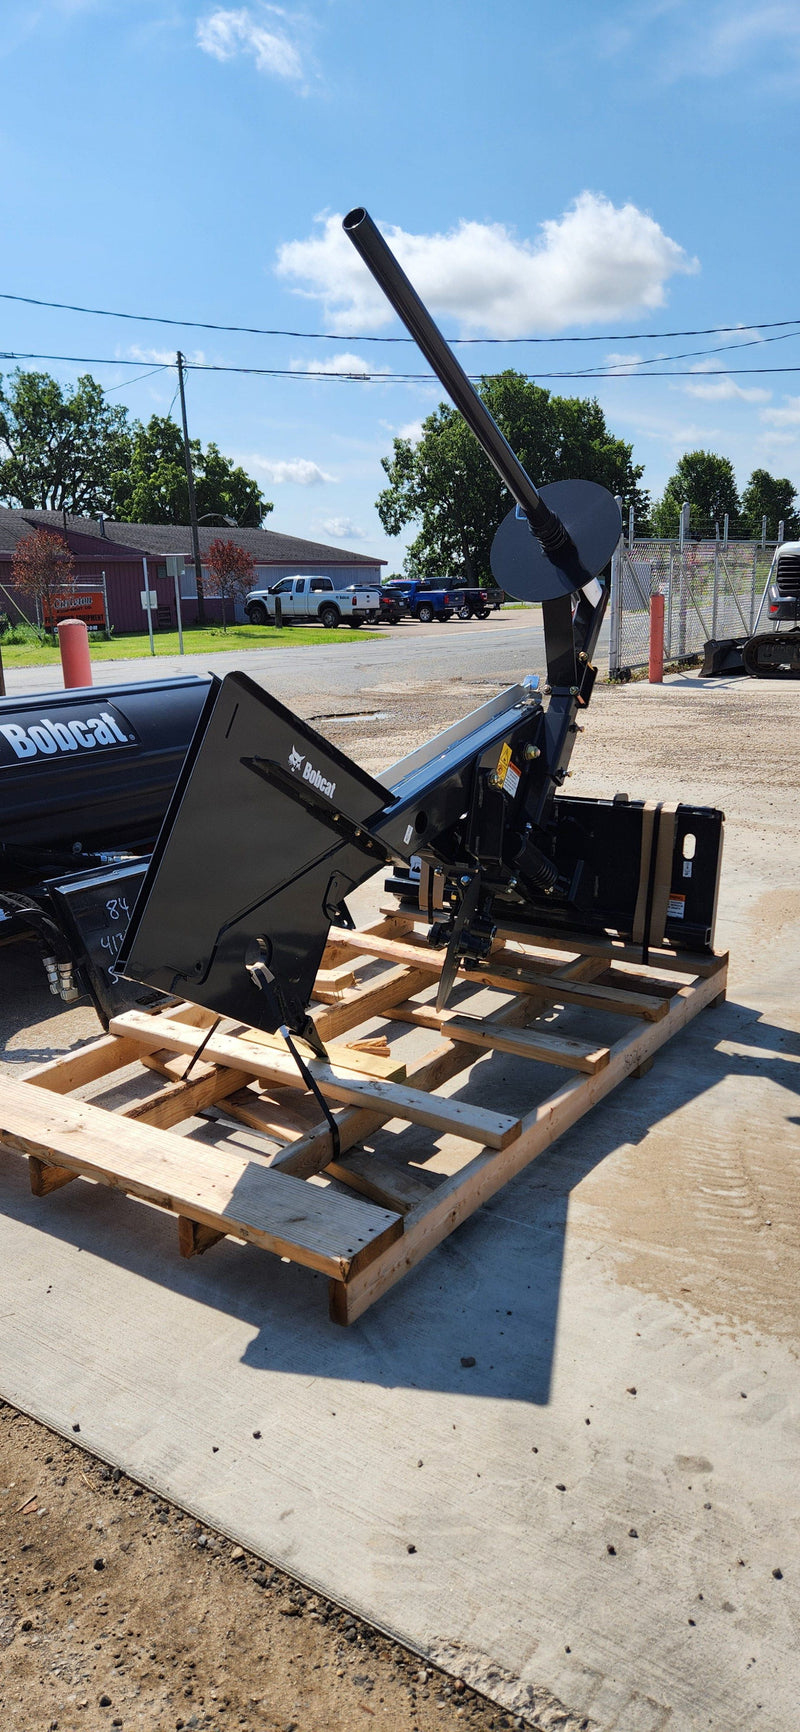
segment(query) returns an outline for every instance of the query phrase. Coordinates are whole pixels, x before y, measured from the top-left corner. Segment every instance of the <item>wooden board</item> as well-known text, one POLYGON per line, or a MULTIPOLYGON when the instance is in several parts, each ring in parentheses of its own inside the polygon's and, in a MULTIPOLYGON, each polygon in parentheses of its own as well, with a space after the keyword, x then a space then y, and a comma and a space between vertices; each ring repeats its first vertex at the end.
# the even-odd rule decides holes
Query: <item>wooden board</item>
POLYGON ((114 1020, 108 1034, 27 1075, 0 1083, 0 1146, 28 1158, 31 1187, 43 1207, 57 1208, 56 1192, 83 1175, 175 1213, 180 1254, 196 1257, 227 1237, 252 1243, 329 1275, 333 1319, 352 1323, 493 1194, 627 1077, 645 1077, 659 1049, 698 1012, 724 998, 727 959, 707 959, 688 982, 689 958, 661 957, 650 971, 637 967, 628 947, 567 934, 524 945, 512 928, 502 934, 485 972, 460 974, 458 1008, 438 1013, 430 1000, 444 957, 413 936, 413 920, 394 912, 363 933, 336 931, 325 959, 323 986, 330 996, 312 1012, 323 1039, 332 1041, 326 1061, 310 1057, 309 1065, 336 1127, 336 1152, 331 1125, 280 1038, 242 1027, 189 1004, 127 1013, 114 1020), (524 1059, 534 1080, 537 1064, 565 1068, 571 1076, 520 1119, 441 1091, 482 1057, 481 1078, 491 1077, 493 1054, 524 1059), (429 1138, 415 1138, 413 1167, 371 1142, 385 1125, 419 1125, 429 1138), (586 1012, 623 1014, 634 1026, 606 1046, 579 1029, 586 1012), (171 1128, 201 1113, 215 1115, 220 1141, 211 1147, 171 1128), (432 1030, 434 1044, 417 1058, 401 1060, 391 1045, 411 1028, 432 1030), (442 1134, 460 1139, 448 1152, 449 1176, 425 1169, 442 1134), (124 1102, 112 1110, 72 1092, 110 1090, 124 1102), (482 994, 489 983, 501 1000, 487 1016, 482 994), (350 1030, 355 1044, 336 1044, 336 1037, 350 1030), (568 1010, 568 1033, 559 1023, 568 1010))
POLYGON ((46 1163, 96 1180, 170 1210, 223 1233, 229 1232, 343 1280, 364 1254, 371 1254, 402 1229, 398 1215, 333 1192, 324 1191, 251 1162, 241 1150, 210 1149, 83 1101, 57 1096, 13 1079, 4 1079, 0 1095, 0 1145, 46 1163))

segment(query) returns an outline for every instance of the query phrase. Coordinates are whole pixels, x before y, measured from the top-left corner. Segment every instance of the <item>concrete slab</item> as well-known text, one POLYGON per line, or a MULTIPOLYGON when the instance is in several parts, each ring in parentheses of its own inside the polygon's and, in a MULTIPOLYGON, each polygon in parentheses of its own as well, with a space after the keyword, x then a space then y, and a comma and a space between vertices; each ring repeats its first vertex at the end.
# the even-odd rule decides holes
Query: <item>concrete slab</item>
MULTIPOLYGON (((790 742, 800 693, 750 683, 745 695, 637 687, 601 697, 576 791, 605 793, 610 786, 724 803, 731 813, 720 938, 734 946, 731 1002, 705 1015, 659 1057, 645 1080, 628 1083, 445 1244, 348 1333, 327 1323, 323 1279, 227 1242, 189 1265, 177 1260, 174 1222, 148 1207, 83 1184, 34 1200, 17 1157, 2 1158, 0 1393, 143 1481, 546 1727, 607 1732, 797 1732, 800 1541, 797 1519, 798 1084, 800 1068, 795 989, 800 922, 790 742)), ((514 1110, 530 1089, 524 1065, 495 1057, 476 1067, 474 1098, 514 1110)), ((20 1029, 8 1055, 48 1044, 20 1029)))

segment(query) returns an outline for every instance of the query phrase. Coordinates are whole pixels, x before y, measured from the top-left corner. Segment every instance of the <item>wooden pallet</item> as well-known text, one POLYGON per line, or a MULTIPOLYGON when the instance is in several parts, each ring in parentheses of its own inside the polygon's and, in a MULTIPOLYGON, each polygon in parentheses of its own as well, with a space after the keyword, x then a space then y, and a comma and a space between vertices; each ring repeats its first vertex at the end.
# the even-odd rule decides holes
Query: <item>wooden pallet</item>
POLYGON ((336 1118, 340 1148, 334 1160, 331 1131, 280 1037, 241 1027, 188 1004, 118 1016, 107 1035, 0 1088, 0 1146, 28 1157, 32 1191, 42 1197, 82 1176, 146 1200, 177 1215, 179 1251, 194 1256, 225 1236, 245 1240, 330 1276, 331 1316, 342 1325, 353 1321, 489 1198, 626 1078, 644 1074, 658 1049, 704 1008, 725 998, 727 957, 658 951, 643 969, 632 946, 566 935, 523 943, 500 931, 486 970, 477 976, 460 971, 457 1007, 437 1013, 431 995, 444 960, 415 929, 421 918, 392 911, 365 932, 334 931, 316 984, 314 1018, 328 1051, 328 1062, 309 1059, 310 1070, 336 1118), (532 1108, 521 1119, 441 1093, 444 1083, 494 1051, 530 1062, 532 1108), (409 1162, 363 1146, 390 1122, 402 1128, 385 1142, 403 1142, 402 1125, 423 1126, 409 1162), (200 1115, 221 1117, 235 1135, 213 1146, 174 1132, 200 1115), (405 1062, 398 1048, 411 1027, 432 1030, 437 1039, 424 1055, 405 1062), (542 1064, 566 1072, 562 1085, 536 1101, 542 1064), (123 1100, 113 1108, 87 1096, 112 1089, 123 1100))

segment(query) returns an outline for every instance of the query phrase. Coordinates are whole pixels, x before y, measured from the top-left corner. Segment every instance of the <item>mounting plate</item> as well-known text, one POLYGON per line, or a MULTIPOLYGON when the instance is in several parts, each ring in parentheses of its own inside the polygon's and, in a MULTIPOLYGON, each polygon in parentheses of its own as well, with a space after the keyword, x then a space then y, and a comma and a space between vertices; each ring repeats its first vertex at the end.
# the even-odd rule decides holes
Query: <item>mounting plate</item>
POLYGON ((621 532, 621 514, 615 499, 607 489, 596 483, 579 480, 569 480, 549 484, 539 489, 541 500, 560 518, 572 538, 576 554, 568 549, 549 557, 530 528, 527 518, 514 507, 503 520, 495 535, 491 552, 491 567, 498 585, 520 601, 541 602, 574 593, 585 586, 603 570, 615 548, 621 532))

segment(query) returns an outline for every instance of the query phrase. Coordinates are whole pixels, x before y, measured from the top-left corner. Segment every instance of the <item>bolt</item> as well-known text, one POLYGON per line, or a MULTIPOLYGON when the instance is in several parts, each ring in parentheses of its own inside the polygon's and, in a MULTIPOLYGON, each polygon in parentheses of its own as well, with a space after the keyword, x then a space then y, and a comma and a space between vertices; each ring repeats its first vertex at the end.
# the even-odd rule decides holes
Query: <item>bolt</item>
POLYGON ((547 684, 544 688, 545 695, 550 695, 552 691, 552 688, 550 684, 547 684))
POLYGON ((467 888, 471 882, 471 879, 469 874, 461 875, 460 882, 461 886, 467 888))
POLYGON ((516 888, 519 880, 515 877, 511 877, 508 882, 507 888, 512 890, 516 888))
POLYGON ((578 696, 579 688, 574 685, 569 688, 570 696, 578 696))
POLYGON ((501 789, 503 784, 500 777, 497 772, 492 772, 488 777, 489 786, 495 789, 501 789))
POLYGON ((533 761, 537 759, 541 756, 541 749, 533 745, 529 744, 525 746, 523 756, 525 761, 533 761))

